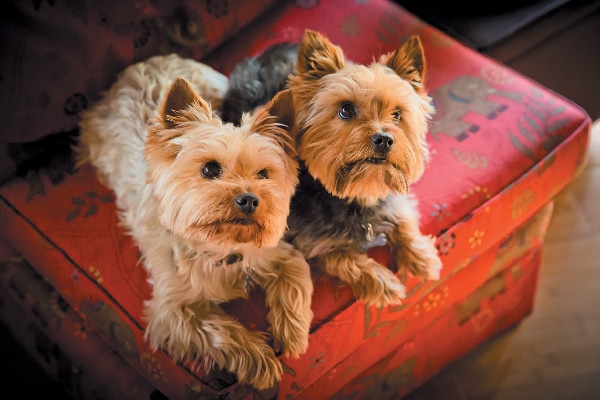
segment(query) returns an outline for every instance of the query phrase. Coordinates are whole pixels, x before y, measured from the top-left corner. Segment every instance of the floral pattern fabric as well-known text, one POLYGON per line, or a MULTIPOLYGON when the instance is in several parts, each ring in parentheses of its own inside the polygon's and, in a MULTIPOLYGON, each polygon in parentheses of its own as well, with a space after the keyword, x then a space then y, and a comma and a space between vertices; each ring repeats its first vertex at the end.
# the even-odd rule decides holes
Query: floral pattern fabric
MULTIPOLYGON (((52 134, 69 135, 77 126, 79 113, 98 99, 101 93, 109 88, 119 74, 126 66, 158 54, 177 53, 185 57, 200 59, 232 36, 275 4, 275 0, 254 0, 250 6, 241 0, 176 1, 158 0, 120 1, 116 0, 98 1, 7 0, 3 4, 0 20, 0 35, 2 42, 0 49, 0 122, 2 129, 0 136, 0 155, 6 158, 10 157, 18 167, 28 155, 22 148, 23 143, 32 143, 52 134)), ((10 172, 7 160, 1 160, 0 165, 0 180, 10 172)))
MULTIPOLYGON (((591 121, 578 106, 500 64, 457 43, 388 0, 330 0, 280 4, 201 60, 226 74, 243 57, 261 52, 269 45, 284 40, 298 41, 306 28, 318 30, 344 49, 349 59, 366 63, 381 54, 398 48, 410 34, 420 34, 427 59, 427 86, 438 110, 431 124, 429 141, 433 158, 421 180, 414 185, 424 233, 434 235, 443 264, 440 281, 425 281, 403 275, 409 297, 401 306, 378 308, 355 302, 349 289, 328 278, 315 278, 314 317, 308 352, 298 359, 281 358, 285 372, 278 388, 257 397, 306 398, 326 393, 368 398, 384 381, 404 382, 399 390, 407 390, 488 336, 507 326, 497 321, 515 322, 526 314, 532 298, 525 298, 519 307, 512 307, 521 295, 534 292, 541 242, 550 213, 552 199, 573 177, 585 158, 591 121), (431 347, 429 342, 443 326, 455 340, 466 340, 462 348, 445 341, 443 349, 431 347), (493 310, 489 321, 481 321, 477 310, 493 310), (473 320, 486 328, 473 337, 473 320), (433 358, 433 349, 447 351, 438 359, 433 358)), ((185 399, 251 396, 249 388, 236 384, 231 376, 172 362, 164 352, 153 352, 143 340, 144 324, 141 315, 144 302, 150 295, 146 272, 138 262, 139 252, 118 223, 113 194, 97 180, 90 166, 75 171, 56 184, 44 177, 37 188, 18 178, 0 188, 0 260, 19 253, 68 305, 89 330, 95 332, 143 378, 170 399, 185 399)), ((226 310, 253 330, 266 328, 263 294, 254 292, 249 301, 231 302, 226 310)), ((372 249, 370 255, 385 265, 390 261, 387 247, 372 249)))

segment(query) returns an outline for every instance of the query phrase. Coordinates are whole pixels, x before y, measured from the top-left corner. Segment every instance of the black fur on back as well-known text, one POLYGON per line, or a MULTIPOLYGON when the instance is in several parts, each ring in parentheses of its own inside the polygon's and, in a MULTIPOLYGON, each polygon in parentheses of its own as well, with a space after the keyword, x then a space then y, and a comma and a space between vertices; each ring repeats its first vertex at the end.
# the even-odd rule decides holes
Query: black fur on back
POLYGON ((242 113, 251 111, 258 106, 266 104, 279 92, 285 89, 289 75, 295 74, 299 45, 291 42, 283 42, 271 46, 258 56, 245 58, 233 68, 229 78, 229 87, 224 98, 221 110, 221 119, 225 122, 231 122, 239 126, 242 113))

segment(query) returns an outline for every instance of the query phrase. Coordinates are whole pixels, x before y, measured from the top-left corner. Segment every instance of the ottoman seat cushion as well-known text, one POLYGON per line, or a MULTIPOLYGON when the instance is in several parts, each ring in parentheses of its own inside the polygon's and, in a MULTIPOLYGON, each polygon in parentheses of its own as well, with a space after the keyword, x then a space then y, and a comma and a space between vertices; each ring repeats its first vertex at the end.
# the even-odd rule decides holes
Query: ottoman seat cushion
MULTIPOLYGON (((367 63, 385 52, 397 49, 410 34, 421 35, 427 61, 426 87, 431 93, 437 110, 430 127, 431 164, 412 190, 419 201, 422 232, 435 236, 443 267, 440 281, 425 281, 403 274, 409 297, 397 307, 366 307, 353 299, 350 289, 327 277, 315 276, 313 302, 314 318, 308 352, 298 359, 281 358, 285 374, 277 389, 280 399, 338 393, 346 383, 369 385, 359 378, 384 358, 389 371, 406 361, 394 356, 404 344, 414 343, 414 354, 427 354, 428 340, 413 341, 416 336, 436 340, 429 329, 451 315, 496 277, 508 278, 517 260, 527 260, 526 279, 507 283, 509 287, 534 289, 541 245, 553 197, 574 177, 583 162, 589 139, 590 121, 586 113, 576 105, 497 62, 465 47, 388 0, 359 2, 335 1, 280 5, 254 22, 202 60, 225 74, 245 56, 257 54, 275 42, 298 41, 307 27, 321 32, 343 48, 350 60, 367 63), (542 209, 547 211, 535 234, 527 236, 525 227, 542 209)), ((166 353, 152 351, 144 340, 143 304, 151 295, 146 273, 140 262, 137 248, 118 223, 113 193, 96 179, 93 167, 83 166, 56 184, 45 177, 35 188, 22 179, 15 179, 0 188, 0 238, 3 260, 18 254, 49 284, 65 305, 152 386, 171 399, 196 398, 198 393, 229 393, 232 399, 252 392, 249 388, 240 388, 232 377, 218 372, 207 374, 200 366, 173 363, 166 353)), ((252 329, 266 329, 264 297, 255 290, 248 301, 236 301, 227 305, 227 311, 252 329)), ((527 306, 513 310, 504 303, 512 298, 506 295, 496 308, 511 317, 505 320, 515 322, 528 313, 527 306)), ((405 384, 410 389, 451 359, 441 359, 432 364, 429 370, 423 373, 424 364, 415 364, 420 378, 405 384)), ((369 253, 384 265, 390 261, 389 248, 379 247, 369 253)), ((447 328, 460 340, 461 325, 456 321, 447 328)), ((486 331, 488 336, 507 325, 498 324, 486 331)), ((52 321, 63 319, 62 312, 49 315, 52 321)), ((452 358, 469 349, 464 347, 452 354, 452 358)))

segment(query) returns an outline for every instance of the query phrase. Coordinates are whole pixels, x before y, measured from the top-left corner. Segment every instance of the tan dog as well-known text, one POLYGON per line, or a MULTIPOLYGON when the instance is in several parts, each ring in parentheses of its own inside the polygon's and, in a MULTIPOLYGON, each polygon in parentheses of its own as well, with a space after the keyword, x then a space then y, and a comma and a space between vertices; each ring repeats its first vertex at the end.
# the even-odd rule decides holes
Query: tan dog
POLYGON ((282 367, 264 333, 252 332, 223 312, 218 303, 247 296, 247 286, 257 284, 265 291, 273 340, 287 356, 297 356, 306 351, 312 314, 310 307, 313 288, 308 265, 301 254, 280 240, 286 226, 290 199, 297 183, 297 160, 288 128, 294 123, 290 95, 282 94, 251 115, 245 114, 240 127, 223 123, 212 111, 211 104, 217 108, 227 88, 227 78, 205 65, 172 55, 155 57, 127 68, 116 83, 94 107, 83 115, 81 130, 80 162, 91 161, 103 182, 114 190, 122 222, 139 247, 152 284, 152 295, 144 313, 147 324, 146 337, 153 348, 166 350, 176 360, 202 362, 207 370, 215 365, 237 375, 239 381, 249 383, 259 389, 271 387, 280 379, 282 367))
POLYGON ((429 152, 426 140, 428 124, 434 109, 424 87, 425 59, 419 37, 412 37, 399 49, 383 56, 369 66, 347 62, 341 49, 317 32, 307 30, 300 45, 297 63, 297 73, 289 79, 288 87, 294 97, 296 145, 301 163, 300 182, 292 201, 286 239, 302 252, 312 265, 350 285, 356 297, 367 304, 383 305, 400 303, 405 297, 405 289, 397 275, 368 256, 365 251, 370 247, 390 244, 398 271, 407 270, 416 275, 431 279, 438 279, 441 265, 433 239, 420 233, 416 200, 409 195, 409 186, 420 178, 429 159, 429 152))

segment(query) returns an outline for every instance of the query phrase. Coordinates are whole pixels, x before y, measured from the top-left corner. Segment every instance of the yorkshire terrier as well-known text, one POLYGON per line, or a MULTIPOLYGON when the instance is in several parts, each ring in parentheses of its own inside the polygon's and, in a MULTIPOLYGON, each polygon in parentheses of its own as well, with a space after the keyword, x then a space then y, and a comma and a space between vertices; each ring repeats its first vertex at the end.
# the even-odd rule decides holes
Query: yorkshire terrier
POLYGON ((425 59, 419 36, 410 37, 399 50, 385 54, 368 66, 346 61, 342 50, 319 33, 307 29, 300 44, 295 71, 289 78, 287 91, 292 93, 295 112, 294 137, 300 162, 299 183, 291 202, 291 209, 285 238, 304 254, 313 268, 338 278, 351 287, 356 298, 366 304, 379 306, 398 304, 406 297, 405 288, 397 274, 406 272, 429 279, 439 279, 441 263, 432 237, 420 233, 416 200, 409 192, 410 186, 422 176, 430 155, 425 135, 434 109, 424 87, 425 59), (372 259, 366 253, 370 247, 389 245, 396 273, 372 259))
POLYGON ((152 285, 152 297, 145 305, 146 338, 154 349, 164 349, 177 361, 203 363, 207 372, 215 366, 235 374, 240 382, 262 389, 274 386, 281 379, 282 367, 266 333, 247 330, 240 322, 225 314, 219 304, 247 296, 249 287, 257 285, 264 289, 273 343, 284 355, 296 357, 307 350, 309 329, 313 315, 310 307, 313 288, 308 265, 301 253, 282 240, 291 198, 297 184, 297 157, 289 130, 294 121, 291 97, 284 92, 242 119, 240 127, 224 123, 211 109, 219 108, 228 84, 227 78, 204 64, 172 55, 154 57, 128 67, 101 100, 82 116, 78 164, 89 161, 96 167, 100 180, 114 190, 121 220, 138 245, 152 285))

